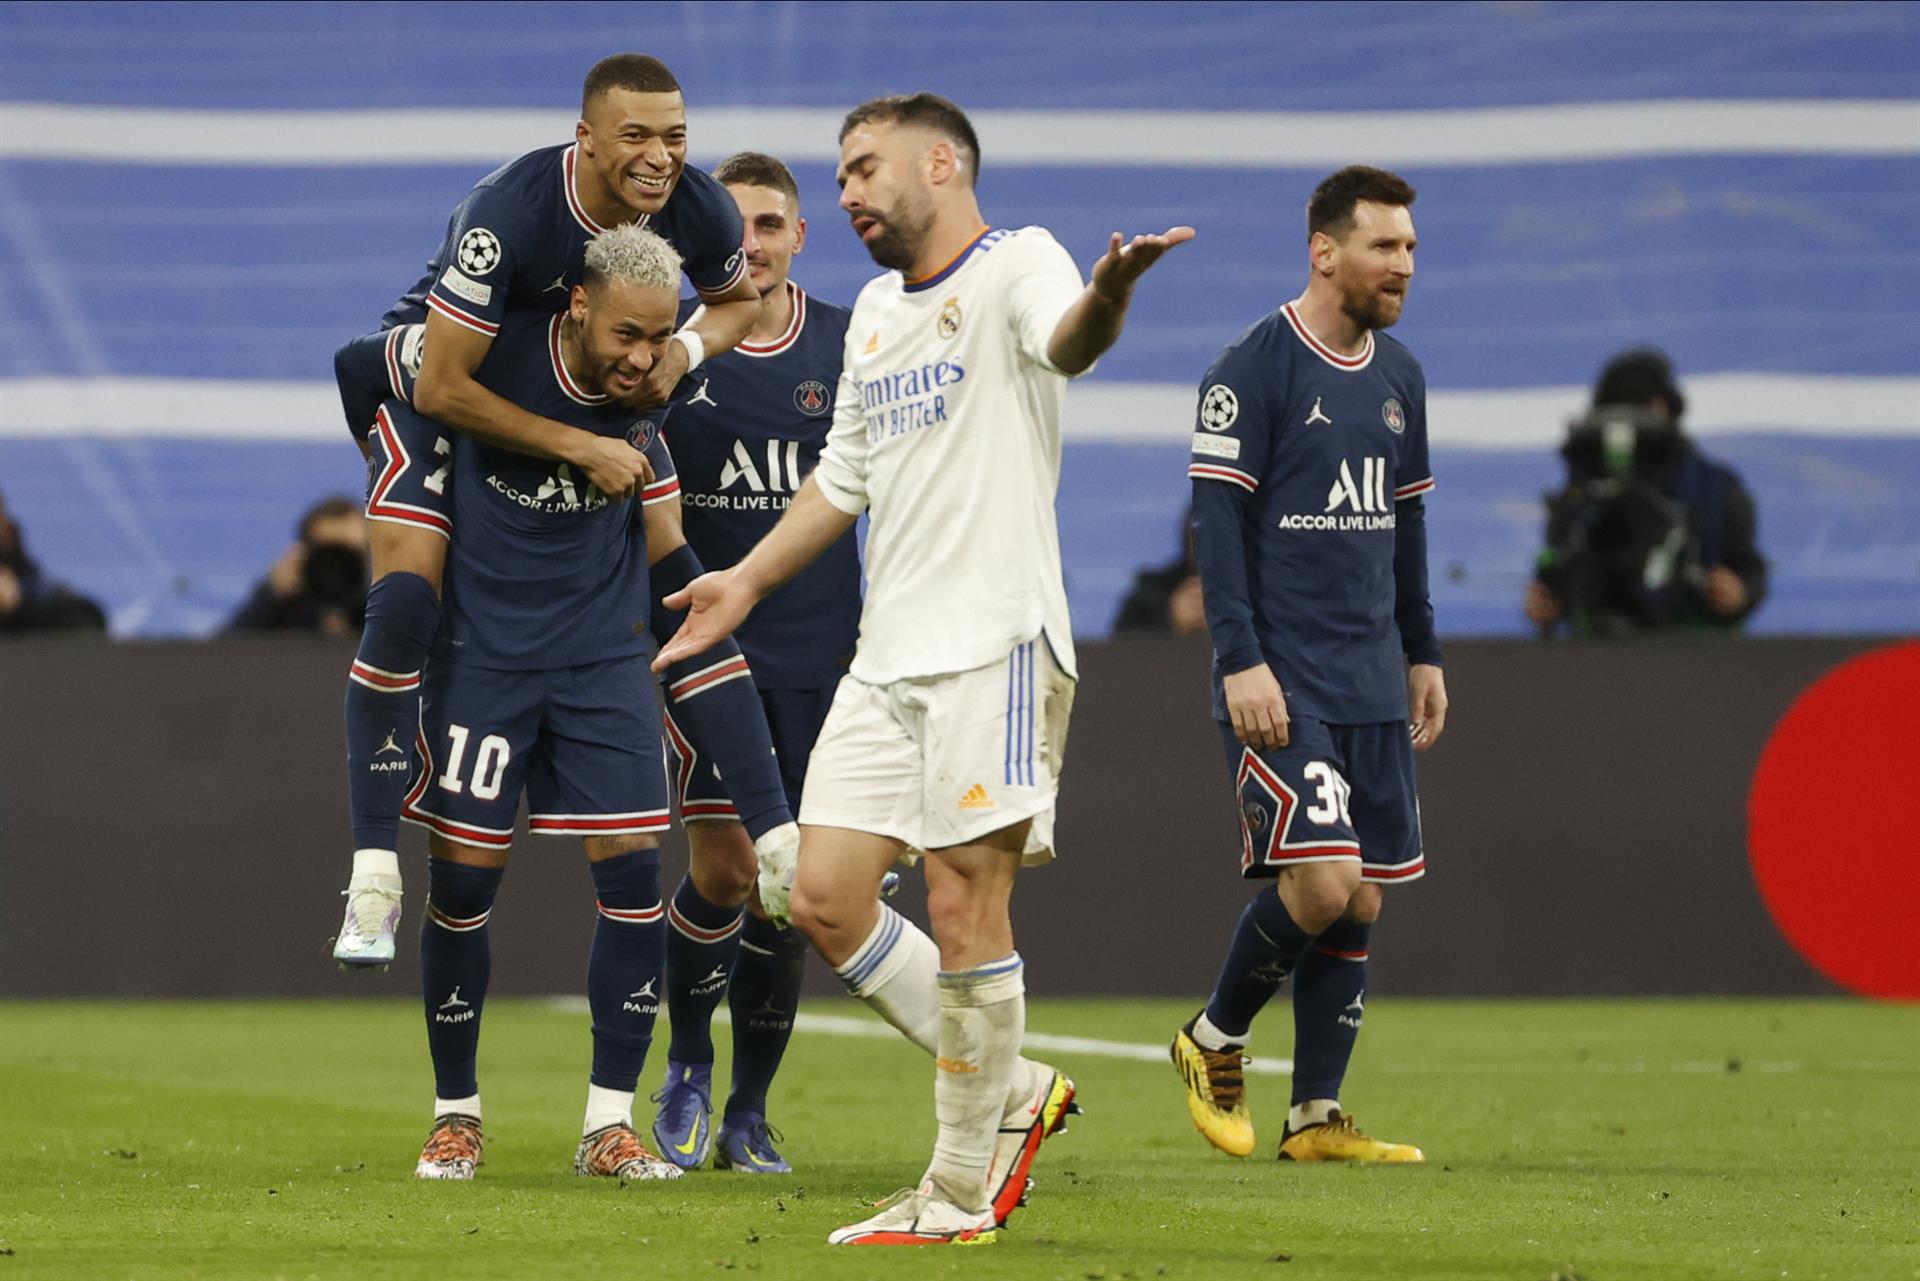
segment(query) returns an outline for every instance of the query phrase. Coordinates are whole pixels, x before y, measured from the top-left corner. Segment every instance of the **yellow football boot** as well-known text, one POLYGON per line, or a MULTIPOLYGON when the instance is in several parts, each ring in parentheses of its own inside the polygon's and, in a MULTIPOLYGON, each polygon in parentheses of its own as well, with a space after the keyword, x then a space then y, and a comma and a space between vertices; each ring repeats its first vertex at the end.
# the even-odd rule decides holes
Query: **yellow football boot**
POLYGON ((1335 1110, 1326 1122, 1307 1126, 1287 1134, 1280 1145, 1278 1159, 1285 1161, 1343 1161, 1389 1163, 1424 1163, 1424 1153, 1416 1146, 1378 1140, 1361 1131, 1351 1117, 1335 1110))
POLYGON ((1246 1102, 1243 1068, 1246 1058, 1238 1049, 1211 1051, 1200 1046, 1192 1037, 1193 1021, 1178 1031, 1170 1046, 1171 1058, 1185 1085, 1189 1111, 1197 1130, 1217 1149, 1237 1157, 1249 1156, 1256 1146, 1252 1116, 1246 1102))

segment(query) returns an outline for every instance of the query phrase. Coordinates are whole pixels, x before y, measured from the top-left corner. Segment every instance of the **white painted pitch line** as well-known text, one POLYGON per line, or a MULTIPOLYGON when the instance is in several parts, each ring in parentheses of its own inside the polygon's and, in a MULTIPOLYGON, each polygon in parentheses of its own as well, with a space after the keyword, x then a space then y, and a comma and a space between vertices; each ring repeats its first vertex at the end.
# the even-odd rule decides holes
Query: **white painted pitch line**
MULTIPOLYGON (((1920 99, 1676 99, 1471 109, 1320 112, 981 109, 971 113, 989 166, 1329 168, 1358 161, 1389 166, 1492 166, 1707 154, 1920 155, 1920 99)), ((0 102, 0 158, 177 165, 281 167, 479 164, 492 167, 522 152, 572 138, 575 115, 551 109, 206 110, 0 102)), ((793 161, 836 161, 841 108, 703 107, 696 104, 690 116, 698 157, 708 161, 747 147, 793 161)))
MULTIPOLYGON (((325 382, 121 377, 0 379, 0 438, 157 437, 346 442, 337 391, 325 382)), ((1847 437, 1920 437, 1920 377, 1846 377, 1724 373, 1689 376, 1683 383, 1689 399, 1688 429, 1700 437, 1739 432, 1847 437)), ((1562 441, 1566 421, 1587 405, 1588 389, 1571 385, 1508 389, 1433 391, 1428 400, 1430 438, 1438 449, 1553 449, 1562 441)), ((1196 387, 1176 383, 1097 382, 1072 389, 1066 398, 1063 427, 1067 441, 1180 445, 1193 434, 1196 387)))
MULTIPOLYGON (((1023 1049, 1158 1063, 1169 1062, 1167 1046, 1030 1032, 1024 1036, 1023 1049)), ((826 1035, 901 1041, 901 1032, 875 1019, 801 1012, 796 1017, 796 1031, 826 1035)), ((1292 1072, 1292 1060, 1254 1057, 1246 1065, 1247 1072, 1283 1076, 1292 1072)), ((589 1009, 586 999, 575 995, 550 998, 552 1008, 570 1013, 585 1013, 589 1009)), ((716 1025, 728 1024, 727 1011, 716 1011, 716 1025)))

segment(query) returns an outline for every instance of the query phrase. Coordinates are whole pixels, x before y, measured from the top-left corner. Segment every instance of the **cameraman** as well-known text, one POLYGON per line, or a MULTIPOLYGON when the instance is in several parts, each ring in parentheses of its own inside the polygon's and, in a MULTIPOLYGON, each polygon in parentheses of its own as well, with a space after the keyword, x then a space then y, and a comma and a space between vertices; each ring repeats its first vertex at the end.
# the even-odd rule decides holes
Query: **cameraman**
POLYGON ((364 621, 368 566, 368 533, 361 504, 341 495, 321 500, 300 519, 296 541, 277 560, 227 626, 227 630, 305 630, 328 636, 357 635, 364 621))
POLYGON ((1669 626, 1737 627, 1760 605, 1767 591, 1767 563, 1755 544, 1756 514, 1751 495, 1734 470, 1702 454, 1680 428, 1685 402, 1666 356, 1653 348, 1624 351, 1606 366, 1596 386, 1591 414, 1574 425, 1563 453, 1568 462, 1568 487, 1549 499, 1548 538, 1525 598, 1526 617, 1545 633, 1564 621, 1581 634, 1613 634, 1669 626))

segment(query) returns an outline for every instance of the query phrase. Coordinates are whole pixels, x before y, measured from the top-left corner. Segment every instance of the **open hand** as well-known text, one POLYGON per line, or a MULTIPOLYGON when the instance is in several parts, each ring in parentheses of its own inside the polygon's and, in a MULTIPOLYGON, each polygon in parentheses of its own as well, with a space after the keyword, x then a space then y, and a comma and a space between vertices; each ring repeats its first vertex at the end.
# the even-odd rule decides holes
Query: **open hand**
POLYGON ((752 591, 730 571, 716 571, 701 575, 682 589, 664 598, 661 604, 670 609, 687 609, 687 617, 672 638, 660 650, 650 666, 656 673, 681 660, 703 652, 731 633, 749 613, 756 599, 752 591))
POLYGON ((1137 279, 1172 247, 1192 239, 1196 233, 1194 228, 1182 225, 1174 227, 1159 235, 1138 235, 1124 242, 1121 232, 1113 232, 1106 251, 1092 268, 1091 285, 1108 302, 1118 305, 1126 302, 1137 279))

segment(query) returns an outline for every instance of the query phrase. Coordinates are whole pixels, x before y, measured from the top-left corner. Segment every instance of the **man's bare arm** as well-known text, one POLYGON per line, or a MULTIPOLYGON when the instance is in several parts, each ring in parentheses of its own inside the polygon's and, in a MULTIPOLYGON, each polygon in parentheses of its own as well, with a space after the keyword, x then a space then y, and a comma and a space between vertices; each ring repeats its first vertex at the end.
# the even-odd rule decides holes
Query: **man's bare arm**
POLYGON ((1132 290, 1139 277, 1170 248, 1191 239, 1195 233, 1192 227, 1177 226, 1160 235, 1140 235, 1123 244, 1120 232, 1113 232, 1106 253, 1095 263, 1085 290, 1058 322, 1049 342, 1048 357, 1054 366, 1070 376, 1085 372, 1116 341, 1122 329, 1132 290))

